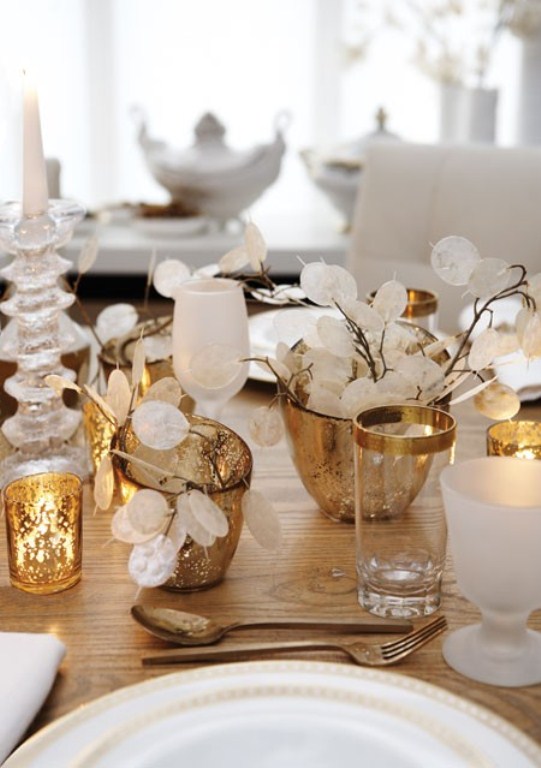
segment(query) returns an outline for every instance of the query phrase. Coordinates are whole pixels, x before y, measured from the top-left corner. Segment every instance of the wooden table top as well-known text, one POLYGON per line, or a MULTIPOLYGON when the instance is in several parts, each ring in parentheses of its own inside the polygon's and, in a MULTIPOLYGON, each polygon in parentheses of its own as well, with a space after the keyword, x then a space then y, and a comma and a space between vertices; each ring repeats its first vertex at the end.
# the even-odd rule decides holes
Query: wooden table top
MULTIPOLYGON (((277 617, 362 618, 356 592, 354 526, 332 522, 325 518, 303 488, 282 443, 271 449, 254 448, 255 472, 252 486, 268 495, 281 516, 285 540, 279 556, 264 552, 244 530, 238 549, 224 582, 210 590, 185 594, 173 593, 158 589, 142 591, 138 602, 174 607, 224 620, 277 617)), ((52 596, 34 596, 9 587, 4 535, 0 537, 0 614, 2 631, 52 632, 67 645, 67 653, 50 696, 32 726, 31 732, 97 697, 156 676, 178 671, 180 667, 142 667, 141 656, 168 648, 167 644, 148 635, 129 615, 137 590, 126 572, 129 547, 118 542, 106 544, 110 538, 110 513, 93 514, 90 502, 85 506, 83 580, 71 590, 52 596)), ((500 715, 541 743, 541 685, 524 688, 506 689, 480 684, 461 676, 448 667, 441 656, 441 636, 392 670, 441 686, 500 715)), ((444 577, 442 609, 452 629, 476 622, 478 610, 458 593, 450 562, 444 577)), ((459 437, 457 459, 484 454, 484 431, 487 425, 466 408, 459 414, 459 437)), ((272 396, 272 388, 252 384, 230 404, 224 420, 246 436, 248 406, 264 403, 272 396)), ((270 631, 243 632, 242 640, 301 638, 301 633, 270 631)), ((334 661, 346 661, 341 653, 312 652, 304 658, 334 661)), ((530 618, 530 626, 541 631, 541 610, 530 618)), ((541 408, 524 408, 527 418, 540 418, 541 408)), ((298 651, 288 658, 302 658, 298 651)))

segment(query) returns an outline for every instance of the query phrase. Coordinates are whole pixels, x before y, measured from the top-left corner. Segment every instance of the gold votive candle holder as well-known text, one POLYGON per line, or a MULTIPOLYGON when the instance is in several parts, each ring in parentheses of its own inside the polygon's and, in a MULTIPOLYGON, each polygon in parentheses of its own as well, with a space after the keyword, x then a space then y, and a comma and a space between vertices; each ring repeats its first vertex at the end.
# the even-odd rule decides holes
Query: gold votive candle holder
POLYGON ((49 594, 65 590, 76 584, 81 579, 82 559, 82 482, 78 476, 68 473, 43 473, 15 479, 2 490, 6 520, 9 572, 12 586, 33 594, 49 594))
MULTIPOLYGON (((228 521, 228 533, 207 547, 201 546, 188 536, 178 553, 176 569, 171 576, 163 585, 164 589, 179 592, 186 592, 207 589, 214 586, 223 580, 237 548, 243 526, 242 499, 250 485, 253 461, 249 446, 233 430, 214 420, 189 414, 188 419, 194 429, 182 443, 167 451, 156 451, 154 460, 151 451, 145 451, 145 457, 152 463, 163 462, 180 477, 188 478, 193 485, 205 490, 211 500, 222 510, 228 521)), ((178 482, 174 478, 154 479, 128 459, 114 455, 113 460, 118 492, 122 503, 126 504, 137 490, 149 488, 162 492, 174 510, 178 489, 178 482)), ((128 430, 119 444, 124 453, 137 455, 138 439, 132 431, 128 430)))
POLYGON ((487 456, 505 456, 523 459, 541 459, 541 422, 533 421, 522 421, 509 421, 496 423, 490 426, 487 431, 487 456))
POLYGON ((109 451, 112 439, 115 432, 115 427, 113 423, 107 419, 103 413, 94 401, 87 401, 83 406, 83 422, 94 475, 102 461, 109 451))

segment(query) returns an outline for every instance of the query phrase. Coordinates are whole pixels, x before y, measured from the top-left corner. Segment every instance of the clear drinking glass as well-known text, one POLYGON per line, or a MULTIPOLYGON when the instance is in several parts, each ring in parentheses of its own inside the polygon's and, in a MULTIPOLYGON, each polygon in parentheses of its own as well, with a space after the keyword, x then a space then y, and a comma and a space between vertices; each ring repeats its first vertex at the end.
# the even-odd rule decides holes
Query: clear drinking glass
POLYGON ((173 324, 173 363, 175 374, 184 390, 196 401, 195 413, 217 420, 226 402, 241 390, 248 377, 249 363, 238 364, 236 374, 225 383, 214 386, 205 386, 192 375, 191 366, 193 356, 214 345, 223 345, 236 351, 239 359, 250 357, 250 347, 247 312, 242 285, 232 279, 211 278, 188 281, 175 290, 175 300, 173 324))
POLYGON ((392 405, 373 408, 359 413, 354 422, 355 487, 358 593, 360 605, 373 614, 385 617, 412 617, 429 615, 439 607, 441 599, 441 582, 446 553, 446 526, 438 474, 453 460, 456 430, 455 420, 447 413, 439 409, 415 405, 392 405))
POLYGON ((508 457, 490 456, 462 462, 441 472, 441 482, 449 533, 449 541, 458 585, 463 594, 481 610, 483 622, 454 631, 444 641, 443 654, 447 663, 461 674, 481 682, 510 687, 541 683, 541 633, 526 628, 529 613, 541 607, 541 462, 508 457))

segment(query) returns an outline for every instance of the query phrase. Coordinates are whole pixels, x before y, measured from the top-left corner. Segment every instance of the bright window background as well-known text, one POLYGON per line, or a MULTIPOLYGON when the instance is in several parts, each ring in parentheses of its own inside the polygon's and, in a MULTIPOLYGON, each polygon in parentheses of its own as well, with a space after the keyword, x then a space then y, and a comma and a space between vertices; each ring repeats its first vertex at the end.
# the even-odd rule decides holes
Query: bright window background
MULTIPOLYGON (((356 0, 103 0, 3 0, 3 35, 0 57, 0 200, 21 197, 21 69, 25 66, 32 70, 40 95, 43 136, 46 154, 62 160, 62 194, 79 199, 87 207, 118 201, 164 201, 167 196, 147 172, 137 142, 131 108, 138 104, 147 114, 150 134, 180 149, 191 143, 194 124, 207 111, 213 111, 227 127, 227 141, 237 149, 272 141, 275 116, 286 109, 293 117, 286 135, 288 150, 279 180, 257 204, 258 210, 298 212, 309 211, 320 197, 312 187, 297 152, 304 147, 326 145, 359 137, 374 129, 374 113, 380 105, 389 113, 389 129, 412 141, 434 142, 438 136, 438 86, 413 66, 410 36, 391 30, 378 28, 365 55, 349 66, 344 63, 344 47, 359 19, 356 0)), ((498 143, 514 143, 518 46, 510 37, 500 40, 489 80, 500 88, 498 143)))

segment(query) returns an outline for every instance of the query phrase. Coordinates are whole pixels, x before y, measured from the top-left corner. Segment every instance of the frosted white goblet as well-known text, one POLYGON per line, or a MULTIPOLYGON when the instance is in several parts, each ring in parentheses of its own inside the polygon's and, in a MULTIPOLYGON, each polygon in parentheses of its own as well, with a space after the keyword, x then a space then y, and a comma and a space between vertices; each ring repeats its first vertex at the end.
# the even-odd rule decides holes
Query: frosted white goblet
POLYGON ((477 605, 482 612, 482 623, 454 631, 443 642, 443 656, 448 664, 463 675, 482 682, 509 687, 541 683, 541 633, 526 629, 526 622, 530 613, 541 606, 541 462, 492 456, 470 460, 445 468, 440 476, 448 528, 449 543, 455 566, 457 582, 465 597, 477 605))
POLYGON ((211 278, 188 281, 175 290, 175 298, 172 339, 174 372, 182 387, 196 402, 195 413, 218 420, 226 402, 240 391, 248 378, 249 363, 238 365, 238 372, 223 385, 210 387, 205 386, 192 375, 191 366, 194 355, 202 352, 211 345, 224 345, 237 351, 239 358, 249 357, 250 349, 247 312, 242 285, 232 279, 211 278))

